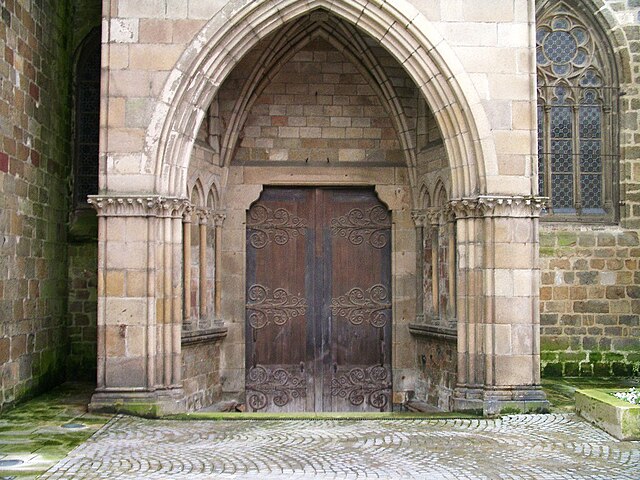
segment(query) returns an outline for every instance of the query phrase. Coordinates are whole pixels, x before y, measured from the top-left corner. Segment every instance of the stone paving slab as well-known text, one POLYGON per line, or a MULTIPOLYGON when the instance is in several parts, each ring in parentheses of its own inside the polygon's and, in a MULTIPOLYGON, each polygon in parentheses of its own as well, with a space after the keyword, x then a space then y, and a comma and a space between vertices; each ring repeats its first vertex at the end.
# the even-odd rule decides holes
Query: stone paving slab
POLYGON ((302 421, 268 420, 193 421, 155 420, 118 416, 46 473, 41 479, 150 479, 183 478, 194 480, 215 478, 226 479, 294 480, 315 478, 338 479, 640 479, 640 443, 618 441, 572 414, 545 415, 516 415, 495 419, 334 420, 312 420, 302 421))

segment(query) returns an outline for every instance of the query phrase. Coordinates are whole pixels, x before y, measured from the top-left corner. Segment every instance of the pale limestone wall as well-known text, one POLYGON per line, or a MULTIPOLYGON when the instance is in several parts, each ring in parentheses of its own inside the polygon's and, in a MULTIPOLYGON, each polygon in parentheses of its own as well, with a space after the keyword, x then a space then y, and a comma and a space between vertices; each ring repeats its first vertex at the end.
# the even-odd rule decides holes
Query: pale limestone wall
MULTIPOLYGON (((462 88, 477 115, 474 119, 479 130, 487 166, 487 185, 479 188, 491 192, 509 194, 530 194, 533 113, 530 102, 534 94, 534 62, 529 50, 532 38, 529 20, 532 16, 530 1, 493 0, 489 6, 459 0, 452 2, 403 2, 394 7, 412 17, 417 8, 429 23, 424 25, 424 33, 435 39, 442 54, 459 76, 462 88)), ((154 183, 152 149, 143 147, 159 135, 161 127, 155 121, 166 118, 166 110, 155 102, 162 95, 171 94, 176 72, 170 73, 180 58, 189 44, 191 51, 203 43, 193 39, 212 17, 223 20, 247 2, 213 2, 202 0, 179 2, 160 0, 148 2, 121 0, 106 4, 104 28, 105 61, 110 66, 105 87, 105 124, 109 129, 106 158, 109 173, 103 187, 112 191, 135 192, 142 188, 151 190, 154 183), (149 129, 145 128, 153 116, 154 120, 149 129)), ((202 31, 208 33, 219 21, 202 31)))

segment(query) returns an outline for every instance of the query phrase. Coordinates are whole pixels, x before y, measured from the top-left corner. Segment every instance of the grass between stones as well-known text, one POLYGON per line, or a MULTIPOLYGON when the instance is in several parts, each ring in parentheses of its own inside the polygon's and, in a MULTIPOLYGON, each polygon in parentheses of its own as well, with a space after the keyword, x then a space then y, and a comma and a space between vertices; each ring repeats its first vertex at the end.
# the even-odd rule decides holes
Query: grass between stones
MULTIPOLYGON (((68 454, 73 448, 82 443, 111 419, 113 415, 88 413, 87 408, 94 386, 90 384, 66 383, 48 393, 35 398, 4 412, 0 416, 0 478, 13 478, 17 480, 34 479, 68 454)), ((281 414, 196 412, 164 417, 168 419, 189 420, 354 420, 414 419, 479 418, 475 415, 456 413, 416 413, 408 412, 374 413, 292 413, 281 414)), ((639 378, 555 378, 543 380, 543 387, 551 404, 553 412, 574 412, 575 391, 579 389, 622 389, 639 385, 639 378)))
POLYGON ((66 383, 46 394, 39 396, 2 413, 0 417, 0 478, 13 478, 21 480, 35 478, 63 458, 75 447, 83 442, 106 423, 112 416, 87 413, 87 405, 94 388, 92 384, 66 383))

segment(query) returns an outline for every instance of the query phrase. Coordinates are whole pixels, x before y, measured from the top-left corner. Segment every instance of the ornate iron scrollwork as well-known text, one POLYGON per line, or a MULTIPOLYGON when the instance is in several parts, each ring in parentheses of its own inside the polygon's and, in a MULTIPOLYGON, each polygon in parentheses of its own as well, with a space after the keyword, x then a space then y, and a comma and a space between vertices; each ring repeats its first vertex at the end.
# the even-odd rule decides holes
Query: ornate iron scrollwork
POLYGON ((373 408, 382 409, 388 405, 391 388, 390 379, 390 373, 387 368, 380 366, 375 366, 367 368, 354 368, 339 376, 334 377, 331 382, 331 395, 346 399, 354 406, 359 406, 365 402, 373 408))
POLYGON ((306 380, 304 375, 297 376, 289 372, 284 368, 277 368, 273 370, 268 369, 260 365, 257 365, 249 370, 246 387, 247 401, 248 406, 254 411, 260 410, 264 408, 271 402, 279 407, 283 407, 288 404, 291 400, 306 397, 306 380))
POLYGON ((290 319, 305 315, 307 307, 306 300, 298 296, 292 295, 282 288, 278 288, 272 291, 269 288, 259 284, 255 284, 250 287, 248 291, 248 302, 246 306, 249 319, 249 324, 256 329, 260 329, 272 322, 277 325, 285 325, 290 319))
POLYGON ((387 310, 391 309, 391 304, 389 300, 389 293, 386 287, 380 284, 376 284, 365 291, 360 288, 353 288, 347 294, 331 300, 331 310, 333 315, 338 315, 344 317, 354 325, 359 325, 366 321, 375 327, 380 328, 384 327, 389 319, 387 310))
POLYGON ((334 235, 338 235, 346 239, 354 245, 360 245, 365 241, 375 248, 380 249, 385 247, 388 243, 389 239, 390 219, 389 212, 381 206, 375 206, 364 211, 360 209, 353 209, 343 216, 331 220, 331 230, 334 235))
POLYGON ((284 208, 278 208, 274 210, 258 203, 250 209, 247 220, 247 227, 249 230, 249 242, 252 247, 260 249, 273 242, 279 245, 286 245, 290 239, 306 234, 306 220, 293 215, 284 208))

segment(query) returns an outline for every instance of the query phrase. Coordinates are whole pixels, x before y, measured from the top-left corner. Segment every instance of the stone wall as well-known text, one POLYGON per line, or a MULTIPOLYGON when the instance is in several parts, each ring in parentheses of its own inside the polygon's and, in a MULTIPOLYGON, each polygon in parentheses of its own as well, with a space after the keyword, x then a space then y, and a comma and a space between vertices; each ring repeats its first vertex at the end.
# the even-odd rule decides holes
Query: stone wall
MULTIPOLYGON (((71 177, 69 183, 73 192, 70 197, 75 200, 68 215, 68 275, 67 280, 68 298, 67 323, 68 355, 66 360, 68 380, 96 381, 97 279, 97 219, 94 210, 87 205, 84 196, 87 192, 87 187, 78 188, 76 184, 89 177, 86 166, 93 161, 98 164, 98 155, 92 150, 86 151, 87 144, 97 143, 98 138, 88 138, 87 132, 98 132, 99 125, 86 125, 80 130, 77 124, 90 118, 99 123, 98 117, 85 114, 83 118, 78 118, 77 104, 81 103, 83 111, 99 113, 99 102, 96 108, 93 96, 81 91, 86 85, 87 76, 99 79, 100 58, 86 62, 86 58, 95 55, 91 41, 100 38, 101 5, 97 2, 87 0, 73 2, 72 68, 74 73, 73 89, 69 100, 74 107, 72 126, 72 138, 82 145, 73 144, 71 148, 74 160, 80 164, 70 168, 71 177), (79 81, 80 69, 86 69, 82 75, 83 81, 79 81), (76 177, 75 171, 83 174, 76 177)), ((96 176, 93 193, 97 193, 97 174, 96 176)))
POLYGON ((67 257, 66 250, 66 226, 69 196, 67 183, 70 165, 70 105, 69 101, 71 44, 70 1, 49 1, 37 2, 13 0, 1 3, 0 44, 0 378, 0 406, 4 407, 26 395, 37 392, 58 382, 64 377, 64 360, 66 353, 65 330, 67 257))
POLYGON ((619 126, 620 158, 618 163, 620 184, 618 225, 592 225, 541 223, 541 357, 543 376, 610 375, 637 375, 640 371, 640 286, 638 232, 640 225, 640 155, 638 125, 638 110, 640 106, 640 5, 637 1, 592 0, 583 3, 582 8, 588 9, 602 26, 612 45, 621 88, 619 126))
POLYGON ((220 342, 212 340, 202 342, 194 341, 183 343, 182 354, 183 384, 187 411, 192 411, 207 407, 219 400, 221 395, 220 376, 220 342))
POLYGON ((69 343, 68 355, 66 360, 67 370, 67 379, 74 380, 94 381, 96 373, 96 353, 97 271, 97 248, 95 241, 91 242, 70 243, 68 249, 68 320, 66 337, 69 343))
POLYGON ((542 371, 545 376, 581 376, 638 375, 640 371, 640 274, 639 270, 640 244, 637 232, 615 227, 573 226, 543 226, 540 239, 541 277, 541 329, 542 371))
POLYGON ((434 329, 429 333, 421 332, 416 335, 417 343, 416 349, 417 355, 418 374, 416 382, 415 398, 437 407, 443 411, 451 410, 452 398, 457 380, 457 349, 455 331, 449 332, 444 334, 434 329))

